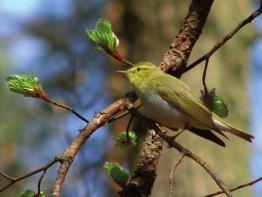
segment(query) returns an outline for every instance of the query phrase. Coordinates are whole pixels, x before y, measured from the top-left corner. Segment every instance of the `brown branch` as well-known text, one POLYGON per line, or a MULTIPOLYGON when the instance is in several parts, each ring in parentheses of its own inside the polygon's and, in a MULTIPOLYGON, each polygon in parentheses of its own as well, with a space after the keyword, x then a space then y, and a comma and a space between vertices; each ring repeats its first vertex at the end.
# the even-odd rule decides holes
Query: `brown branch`
POLYGON ((249 16, 237 25, 232 31, 227 34, 213 47, 204 55, 199 58, 192 63, 188 66, 184 68, 182 68, 180 72, 183 74, 184 73, 190 70, 200 63, 208 59, 220 48, 228 41, 239 31, 246 25, 251 22, 262 13, 262 9, 261 2, 260 3, 260 7, 249 16))
POLYGON ((178 144, 172 137, 165 135, 165 133, 159 129, 155 129, 157 133, 169 146, 170 147, 172 147, 176 149, 180 152, 184 154, 188 157, 192 159, 205 169, 207 172, 212 178, 216 183, 223 191, 228 197, 233 197, 229 190, 227 188, 222 180, 218 175, 218 174, 214 172, 204 160, 203 160, 198 156, 182 146, 183 145, 178 144))
POLYGON ((214 0, 192 0, 187 16, 186 16, 178 34, 172 43, 168 51, 164 54, 163 61, 160 63, 160 67, 165 71, 169 73, 175 73, 178 77, 185 72, 181 73, 180 71, 176 72, 174 71, 177 70, 183 69, 186 65, 192 50, 196 42, 201 34, 212 5, 214 0))
POLYGON ((115 50, 110 49, 110 48, 105 47, 103 48, 105 52, 116 60, 122 63, 124 63, 124 64, 129 66, 133 66, 134 64, 125 59, 115 50))
MULTIPOLYGON (((228 190, 232 192, 245 187, 251 186, 257 183, 258 182, 262 181, 262 177, 259 178, 253 181, 240 185, 234 188, 228 190)), ((225 193, 223 192, 225 191, 219 191, 215 193, 214 193, 204 196, 205 197, 210 197, 215 196, 221 194, 225 193)))
POLYGON ((99 128, 106 124, 111 117, 118 112, 125 108, 126 102, 127 100, 131 100, 133 99, 128 99, 124 98, 126 99, 121 99, 117 101, 116 101, 107 107, 102 111, 96 114, 92 120, 89 123, 83 130, 84 131, 80 132, 72 142, 68 148, 63 152, 59 158, 60 158, 61 162, 56 179, 52 195, 53 197, 57 197, 61 196, 61 193, 62 185, 64 181, 68 171, 76 155, 84 143, 91 135, 94 132, 99 128))
POLYGON ((163 142, 160 136, 158 136, 154 130, 150 129, 147 134, 139 154, 138 161, 136 167, 136 169, 132 177, 130 182, 126 185, 120 193, 119 192, 120 196, 146 196, 150 195, 156 176, 156 170, 159 159, 162 152, 162 144, 163 142))
POLYGON ((170 188, 169 193, 169 197, 173 197, 174 196, 174 192, 175 180, 174 173, 179 164, 181 163, 185 155, 184 153, 180 153, 179 157, 176 160, 172 168, 169 178, 169 182, 170 188))
POLYGON ((49 103, 54 105, 65 109, 69 111, 85 122, 88 123, 89 123, 89 121, 77 112, 72 108, 66 105, 64 105, 60 103, 53 101, 51 99, 44 97, 41 99, 49 103))
MULTIPOLYGON (((13 185, 14 184, 22 180, 32 176, 39 173, 40 172, 44 172, 46 171, 52 166, 56 163, 60 161, 57 157, 55 158, 47 164, 44 166, 35 170, 24 175, 19 177, 14 178, 9 176, 2 172, 0 172, 0 176, 1 175, 10 181, 10 183, 5 186, 1 188, 0 187, 0 192, 2 192, 13 185)), ((39 178, 42 179, 42 176, 39 178)))

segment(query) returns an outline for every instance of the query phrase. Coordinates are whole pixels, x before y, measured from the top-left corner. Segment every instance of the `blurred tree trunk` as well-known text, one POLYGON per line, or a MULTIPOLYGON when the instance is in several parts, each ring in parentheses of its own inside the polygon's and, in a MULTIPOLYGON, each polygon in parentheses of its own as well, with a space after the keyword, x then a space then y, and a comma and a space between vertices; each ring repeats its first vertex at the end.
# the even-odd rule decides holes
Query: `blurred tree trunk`
MULTIPOLYGON (((158 1, 151 0, 129 1, 112 0, 107 6, 105 11, 108 17, 113 23, 114 28, 120 38, 121 51, 131 62, 135 63, 146 60, 158 64, 161 60, 164 53, 179 29, 180 25, 188 10, 190 1, 180 1, 176 0, 158 1)), ((239 127, 248 130, 248 104, 246 80, 248 72, 248 59, 249 49, 255 35, 254 30, 250 25, 240 32, 225 46, 218 51, 210 60, 207 78, 209 88, 216 88, 218 94, 224 99, 228 106, 230 112, 228 120, 239 127)), ((250 149, 248 144, 232 136, 231 135, 226 148, 222 148, 201 139, 189 133, 185 133, 177 140, 182 144, 203 158, 213 169, 219 173, 222 178, 229 187, 237 185, 250 179, 249 159, 250 149)), ((194 49, 190 60, 192 61, 207 51, 218 41, 244 18, 252 12, 251 2, 246 0, 242 1, 240 5, 238 0, 226 1, 228 2, 215 1, 206 25, 200 39, 194 49)), ((201 196, 218 190, 217 186, 210 178, 204 170, 191 160, 185 159, 178 169, 175 174, 176 178, 175 194, 178 196, 201 196)), ((169 184, 168 179, 171 168, 178 155, 176 151, 164 147, 164 152, 161 158, 159 165, 158 175, 152 192, 152 196, 168 196, 169 188, 169 184)), ((200 95, 200 89, 202 89, 201 79, 203 67, 203 63, 185 75, 181 78, 188 83, 196 95, 200 95)), ((244 189, 235 193, 236 196, 242 197, 251 196, 251 189, 244 189)), ((119 80, 123 87, 126 85, 124 81, 119 80)), ((123 120, 120 124, 123 126, 123 120)))

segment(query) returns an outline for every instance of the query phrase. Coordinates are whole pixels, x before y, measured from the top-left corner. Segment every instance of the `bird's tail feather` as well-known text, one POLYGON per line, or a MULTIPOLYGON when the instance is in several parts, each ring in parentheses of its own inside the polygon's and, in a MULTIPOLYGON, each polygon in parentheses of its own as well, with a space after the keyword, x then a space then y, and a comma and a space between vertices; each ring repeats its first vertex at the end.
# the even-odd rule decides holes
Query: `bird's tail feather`
POLYGON ((215 143, 223 147, 225 147, 226 146, 223 140, 222 140, 213 133, 212 131, 208 130, 201 129, 190 127, 192 128, 188 128, 188 129, 190 132, 195 134, 199 136, 215 143))
POLYGON ((240 130, 241 129, 238 129, 231 125, 221 120, 214 120, 214 122, 217 128, 222 131, 228 132, 243 139, 247 141, 252 142, 253 136, 240 130))

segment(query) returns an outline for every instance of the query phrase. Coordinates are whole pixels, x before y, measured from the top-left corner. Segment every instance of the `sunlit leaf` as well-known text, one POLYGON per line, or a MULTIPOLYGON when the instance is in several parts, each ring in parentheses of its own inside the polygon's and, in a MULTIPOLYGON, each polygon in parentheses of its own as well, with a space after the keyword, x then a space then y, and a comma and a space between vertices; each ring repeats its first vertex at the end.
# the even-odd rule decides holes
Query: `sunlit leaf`
POLYGON ((223 98, 221 98, 218 96, 213 96, 212 99, 212 104, 213 112, 215 113, 221 117, 225 118, 226 117, 228 116, 228 111, 229 113, 227 106, 222 99, 223 98))
MULTIPOLYGON (((30 190, 27 190, 18 197, 35 197, 37 193, 29 189, 30 190)), ((43 193, 45 192, 41 192, 39 196, 40 197, 45 197, 47 196, 43 193)))
POLYGON ((42 88, 38 78, 34 76, 28 75, 12 75, 7 78, 7 82, 9 89, 13 92, 20 94, 22 94, 27 97, 32 97, 39 98, 48 97, 47 95, 42 88))
POLYGON ((122 187, 127 183, 129 176, 129 172, 118 164, 119 163, 113 162, 105 162, 104 167, 105 170, 114 181, 115 182, 122 187))
POLYGON ((201 90, 201 97, 200 99, 204 102, 207 107, 219 116, 223 118, 227 117, 229 112, 227 106, 224 101, 223 101, 221 97, 217 96, 215 92, 215 88, 211 89, 206 95, 205 91, 201 90))
POLYGON ((135 132, 131 131, 129 131, 128 134, 129 137, 127 137, 127 133, 125 132, 120 133, 114 140, 114 144, 119 147, 122 148, 124 148, 130 146, 136 146, 137 142, 137 136, 135 132))
POLYGON ((108 21, 104 19, 99 19, 96 25, 96 28, 92 30, 88 29, 86 29, 86 32, 90 40, 91 40, 94 42, 99 46, 103 48, 108 48, 112 50, 116 49, 117 48, 119 44, 119 40, 118 39, 112 30, 111 23, 108 21))

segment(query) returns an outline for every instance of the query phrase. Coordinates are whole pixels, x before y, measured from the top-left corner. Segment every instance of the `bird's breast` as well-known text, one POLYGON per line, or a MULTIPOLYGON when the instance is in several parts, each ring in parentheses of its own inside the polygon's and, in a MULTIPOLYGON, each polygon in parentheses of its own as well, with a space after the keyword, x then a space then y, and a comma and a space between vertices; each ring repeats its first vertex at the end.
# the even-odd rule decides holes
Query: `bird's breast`
POLYGON ((170 128, 185 128, 186 123, 187 119, 183 112, 180 111, 176 108, 172 106, 165 100, 159 95, 156 93, 150 93, 146 92, 148 93, 140 94, 140 96, 144 106, 145 111, 145 115, 149 118, 154 120, 159 123, 170 128))

